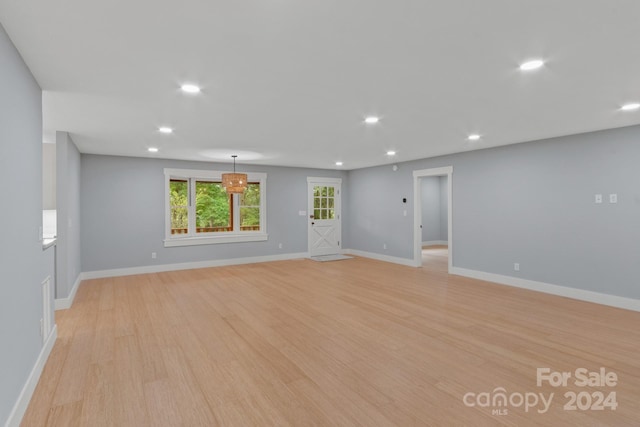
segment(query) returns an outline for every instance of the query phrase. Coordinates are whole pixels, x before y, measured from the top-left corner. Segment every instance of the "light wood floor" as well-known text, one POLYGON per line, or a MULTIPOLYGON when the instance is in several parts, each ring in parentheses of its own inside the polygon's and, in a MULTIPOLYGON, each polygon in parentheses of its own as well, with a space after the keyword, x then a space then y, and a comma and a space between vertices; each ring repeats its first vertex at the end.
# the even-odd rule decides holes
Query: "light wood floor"
POLYGON ((430 262, 425 268, 412 268, 360 258, 334 262, 300 260, 91 280, 82 283, 72 308, 55 314, 60 334, 23 421, 23 426, 308 426, 512 425, 637 426, 640 422, 640 314, 449 275, 440 256, 440 267, 430 262), (508 415, 492 415, 490 407, 466 407, 462 397, 467 393, 492 392, 500 386, 510 393, 555 393, 550 409, 544 415, 521 407, 506 407, 508 415), (603 367, 618 374, 618 385, 612 388, 536 387, 536 369, 540 367, 572 372, 581 367, 596 370, 603 367), (616 411, 564 411, 566 390, 596 392, 616 391, 618 406, 616 411))
POLYGON ((423 247, 421 252, 422 258, 422 266, 430 271, 448 272, 448 247, 445 245, 434 245, 432 246, 423 247))

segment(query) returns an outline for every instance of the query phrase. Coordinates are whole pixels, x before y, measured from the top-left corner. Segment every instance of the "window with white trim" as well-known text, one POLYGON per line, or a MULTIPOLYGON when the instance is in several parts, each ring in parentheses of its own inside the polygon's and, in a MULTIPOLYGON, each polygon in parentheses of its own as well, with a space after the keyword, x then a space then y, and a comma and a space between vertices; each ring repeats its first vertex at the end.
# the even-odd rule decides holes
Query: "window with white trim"
POLYGON ((165 247, 207 244, 259 241, 267 240, 266 223, 266 173, 248 173, 248 186, 244 193, 228 195, 221 183, 222 171, 207 171, 176 169, 165 169, 165 247))

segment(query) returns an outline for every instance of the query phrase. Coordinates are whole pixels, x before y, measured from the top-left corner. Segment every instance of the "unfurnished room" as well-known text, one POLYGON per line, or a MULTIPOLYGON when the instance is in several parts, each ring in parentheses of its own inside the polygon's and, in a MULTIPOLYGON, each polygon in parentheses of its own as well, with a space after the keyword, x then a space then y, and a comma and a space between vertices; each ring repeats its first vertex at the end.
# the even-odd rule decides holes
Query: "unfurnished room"
POLYGON ((499 0, 319 1, 86 1, 0 0, 0 162, 2 243, 0 251, 0 425, 7 427, 74 426, 640 426, 640 55, 635 54, 640 33, 640 2, 631 0, 499 0))

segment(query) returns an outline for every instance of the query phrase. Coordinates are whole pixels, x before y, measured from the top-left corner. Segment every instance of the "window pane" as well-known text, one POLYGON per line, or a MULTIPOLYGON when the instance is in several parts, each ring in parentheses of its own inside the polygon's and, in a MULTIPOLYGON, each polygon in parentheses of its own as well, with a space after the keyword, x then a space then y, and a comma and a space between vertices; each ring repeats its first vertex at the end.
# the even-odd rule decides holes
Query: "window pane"
POLYGON ((188 192, 188 181, 184 180, 170 180, 170 202, 171 206, 187 206, 188 202, 187 196, 188 192))
POLYGON ((170 182, 170 204, 171 234, 186 234, 188 231, 188 181, 184 180, 172 180, 170 182))
POLYGON ((321 219, 320 215, 320 211, 319 209, 315 209, 314 212, 314 219, 321 219))
POLYGON ((334 209, 329 209, 328 212, 328 219, 335 219, 335 213, 334 209))
POLYGON ((188 209, 185 207, 171 207, 171 234, 184 234, 188 233, 188 209))
POLYGON ((328 196, 327 195, 327 187, 321 187, 321 195, 324 197, 328 196))
POLYGON ((328 187, 328 196, 330 197, 334 197, 334 188, 332 187, 328 187))
POLYGON ((260 208, 256 207, 240 207, 240 227, 241 231, 252 231, 260 229, 260 208))
POLYGON ((322 212, 322 219, 326 219, 328 218, 327 214, 327 210, 325 209, 323 209, 322 212))
POLYGON ((314 186, 314 197, 319 197, 320 195, 320 191, 321 187, 318 186, 314 186))
POLYGON ((251 206, 260 207, 260 183, 249 183, 246 190, 239 196, 240 202, 240 206, 251 206))
POLYGON ((334 200, 333 198, 329 198, 328 201, 328 206, 326 207, 330 208, 334 208, 334 200))
POLYGON ((196 181, 196 232, 199 233, 233 231, 231 211, 230 197, 219 182, 210 182, 196 181))
POLYGON ((240 217, 240 231, 260 231, 260 200, 261 196, 260 191, 260 183, 248 183, 247 189, 245 190, 243 194, 239 195, 240 217))
POLYGON ((320 199, 318 198, 314 198, 314 208, 320 208, 320 199))
POLYGON ((322 199, 321 200, 321 208, 326 208, 327 206, 327 200, 328 199, 324 198, 322 199))

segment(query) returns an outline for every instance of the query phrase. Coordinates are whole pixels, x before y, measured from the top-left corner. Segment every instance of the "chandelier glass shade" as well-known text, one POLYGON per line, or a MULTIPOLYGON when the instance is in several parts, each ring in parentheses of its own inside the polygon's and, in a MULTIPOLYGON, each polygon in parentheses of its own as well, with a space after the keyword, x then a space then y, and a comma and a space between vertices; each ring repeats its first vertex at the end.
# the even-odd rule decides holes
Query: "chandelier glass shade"
POLYGON ((226 190, 227 194, 242 194, 247 187, 247 174, 241 173, 236 173, 235 166, 235 161, 237 154, 232 156, 234 163, 234 169, 233 173, 222 173, 222 185, 226 190))

